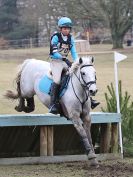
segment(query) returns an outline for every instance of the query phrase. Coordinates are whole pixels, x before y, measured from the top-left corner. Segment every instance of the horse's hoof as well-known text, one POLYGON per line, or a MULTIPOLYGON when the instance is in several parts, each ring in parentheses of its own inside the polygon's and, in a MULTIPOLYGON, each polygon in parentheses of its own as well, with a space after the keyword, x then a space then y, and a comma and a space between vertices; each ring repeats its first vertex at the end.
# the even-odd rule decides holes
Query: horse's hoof
POLYGON ((24 108, 24 112, 27 113, 33 112, 35 108, 34 107, 32 108, 27 106, 27 107, 24 108))
POLYGON ((90 166, 92 166, 96 168, 100 167, 99 166, 98 160, 95 158, 94 158, 90 160, 90 166))
POLYGON ((23 110, 24 109, 18 106, 16 106, 15 109, 17 112, 22 112, 23 110))
POLYGON ((88 154, 88 160, 90 160, 96 158, 96 154, 93 152, 92 152, 88 154))

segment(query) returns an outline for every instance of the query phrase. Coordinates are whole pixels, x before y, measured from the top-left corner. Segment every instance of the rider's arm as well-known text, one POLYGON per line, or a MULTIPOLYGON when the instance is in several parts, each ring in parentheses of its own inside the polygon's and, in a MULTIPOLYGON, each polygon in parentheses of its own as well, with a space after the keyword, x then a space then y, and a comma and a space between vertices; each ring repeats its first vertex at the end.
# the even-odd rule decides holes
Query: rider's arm
POLYGON ((58 36, 57 35, 53 36, 53 37, 51 41, 52 53, 51 58, 56 59, 62 59, 62 55, 58 52, 58 46, 57 46, 59 41, 58 38, 58 36))
POLYGON ((74 39, 75 38, 71 37, 71 44, 72 46, 70 52, 71 50, 71 53, 73 61, 76 61, 78 59, 78 55, 76 49, 74 39))

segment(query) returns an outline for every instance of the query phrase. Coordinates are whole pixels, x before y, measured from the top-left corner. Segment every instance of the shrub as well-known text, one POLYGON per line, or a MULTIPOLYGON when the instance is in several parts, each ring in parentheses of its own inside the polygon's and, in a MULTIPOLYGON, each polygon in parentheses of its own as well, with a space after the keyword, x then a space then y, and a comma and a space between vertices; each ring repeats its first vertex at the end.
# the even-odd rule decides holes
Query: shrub
MULTIPOLYGON (((126 153, 129 153, 133 155, 133 150, 131 152, 131 149, 133 149, 133 105, 133 101, 131 101, 131 95, 126 91, 123 95, 122 90, 122 83, 120 80, 118 86, 119 91, 120 109, 120 110, 122 117, 122 125, 123 141, 124 149, 126 153)), ((108 92, 110 93, 105 93, 106 107, 107 108, 101 108, 103 112, 117 112, 117 106, 115 90, 113 85, 111 82, 111 84, 107 86, 108 92)))

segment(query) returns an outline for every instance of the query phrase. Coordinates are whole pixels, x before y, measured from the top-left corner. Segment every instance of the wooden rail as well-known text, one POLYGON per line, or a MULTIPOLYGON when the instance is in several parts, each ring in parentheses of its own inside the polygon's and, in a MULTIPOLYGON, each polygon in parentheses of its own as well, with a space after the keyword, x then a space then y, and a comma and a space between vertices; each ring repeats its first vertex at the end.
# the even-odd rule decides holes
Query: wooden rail
MULTIPOLYGON (((72 122, 63 117, 58 116, 55 116, 51 114, 34 114, 14 115, 10 115, 2 114, 4 115, 0 115, 0 127, 17 126, 36 126, 40 125, 44 126, 53 125, 68 125, 72 124, 72 122)), ((121 115, 117 113, 105 113, 97 112, 95 113, 91 113, 92 123, 117 123, 121 121, 121 115)))
MULTIPOLYGON (((66 119, 66 118, 58 116, 55 116, 51 114, 26 114, 22 115, 0 115, 0 127, 4 127, 23 126, 40 126, 40 156, 53 156, 55 159, 54 154, 54 126, 63 125, 71 125, 72 123, 71 121, 66 119)), ((108 153, 109 145, 110 147, 109 140, 109 131, 111 131, 111 141, 112 145, 111 149, 112 149, 111 153, 118 153, 118 124, 121 120, 121 115, 117 113, 105 113, 98 112, 94 113, 91 113, 92 123, 95 124, 101 124, 101 131, 102 131, 101 135, 102 135, 100 139, 101 153, 108 153)), ((2 160, 1 158, 0 163, 2 163, 1 160, 2 160)))

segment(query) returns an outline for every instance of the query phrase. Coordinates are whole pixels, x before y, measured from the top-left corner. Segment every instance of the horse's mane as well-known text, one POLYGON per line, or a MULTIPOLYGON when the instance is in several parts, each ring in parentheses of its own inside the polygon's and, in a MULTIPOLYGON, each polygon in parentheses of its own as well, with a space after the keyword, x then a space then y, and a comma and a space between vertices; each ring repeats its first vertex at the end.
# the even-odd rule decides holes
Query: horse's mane
POLYGON ((72 65, 70 69, 69 68, 69 73, 72 74, 77 70, 79 66, 80 66, 79 61, 75 61, 72 65))
POLYGON ((70 74, 72 74, 76 71, 78 70, 76 69, 80 68, 78 67, 83 65, 92 64, 93 65, 92 61, 92 57, 90 56, 83 56, 82 59, 83 63, 81 64, 79 63, 79 59, 74 62, 71 67, 69 71, 70 74))

